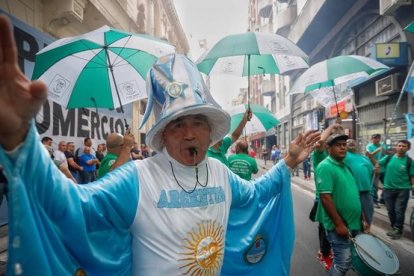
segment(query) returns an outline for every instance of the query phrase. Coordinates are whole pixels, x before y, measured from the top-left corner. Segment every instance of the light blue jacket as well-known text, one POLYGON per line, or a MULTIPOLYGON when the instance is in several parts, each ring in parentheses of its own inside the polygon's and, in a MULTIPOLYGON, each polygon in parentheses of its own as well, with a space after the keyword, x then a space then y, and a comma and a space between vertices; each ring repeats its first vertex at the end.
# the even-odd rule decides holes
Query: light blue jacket
MULTIPOLYGON (((24 142, 15 152, 7 153, 0 147, 0 162, 9 181, 8 187, 9 193, 9 241, 7 274, 36 275, 73 275, 79 270, 84 270, 89 275, 131 275, 132 256, 130 227, 137 211, 138 201, 138 184, 137 169, 133 162, 128 163, 95 182, 85 185, 75 185, 63 176, 55 166, 39 141, 39 136, 33 124, 24 142)), ((242 188, 233 189, 233 198, 249 192, 250 198, 244 206, 232 206, 226 237, 225 254, 221 275, 289 275, 290 259, 293 251, 294 237, 293 212, 290 184, 290 175, 283 160, 275 166, 266 174, 255 181, 247 182, 229 171, 229 176, 232 187, 243 183, 242 188), (256 265, 254 260, 260 260, 256 265)))

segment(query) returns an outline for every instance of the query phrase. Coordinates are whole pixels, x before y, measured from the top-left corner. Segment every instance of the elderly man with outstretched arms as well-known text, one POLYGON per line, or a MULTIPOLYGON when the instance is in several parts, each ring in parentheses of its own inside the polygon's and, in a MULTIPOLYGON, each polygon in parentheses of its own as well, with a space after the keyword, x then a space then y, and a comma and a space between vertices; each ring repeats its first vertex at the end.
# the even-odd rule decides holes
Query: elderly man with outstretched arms
POLYGON ((156 123, 147 134, 146 143, 159 154, 141 161, 128 162, 96 181, 85 185, 74 185, 61 175, 41 147, 33 120, 47 96, 47 88, 43 82, 28 80, 18 68, 16 47, 8 20, 0 15, 0 160, 9 183, 9 245, 8 274, 79 275, 165 275, 199 274, 222 275, 250 274, 255 275, 288 275, 294 239, 293 216, 289 170, 303 161, 321 135, 311 131, 299 136, 291 142, 287 156, 263 176, 252 182, 241 179, 216 159, 206 157, 207 148, 227 135, 230 124, 230 116, 215 104, 195 65, 183 55, 172 55, 161 58, 151 69, 147 81, 149 100, 145 120, 153 107, 156 123))

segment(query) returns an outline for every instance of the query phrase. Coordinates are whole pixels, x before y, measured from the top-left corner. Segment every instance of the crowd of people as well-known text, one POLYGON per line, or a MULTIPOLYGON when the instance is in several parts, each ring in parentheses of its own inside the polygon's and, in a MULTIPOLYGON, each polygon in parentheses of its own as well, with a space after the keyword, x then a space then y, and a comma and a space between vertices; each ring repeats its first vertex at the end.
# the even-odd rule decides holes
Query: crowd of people
MULTIPOLYGON (((308 181, 312 179, 311 168, 314 167, 315 193, 315 203, 309 215, 310 219, 319 223, 318 229, 319 247, 317 258, 331 275, 345 275, 351 266, 351 239, 361 233, 369 233, 373 218, 374 208, 380 208, 382 203, 387 210, 391 229, 386 233, 392 240, 401 238, 404 226, 405 214, 410 196, 410 192, 414 186, 414 166, 411 158, 406 154, 412 144, 406 140, 401 140, 396 143, 394 150, 381 141, 381 134, 376 133, 371 136, 371 142, 362 149, 357 141, 348 137, 340 124, 333 124, 323 131, 319 140, 311 154, 302 161, 303 178, 308 181)), ((250 180, 252 174, 258 168, 254 158, 248 157, 247 142, 239 140, 236 144, 236 153, 228 157, 231 170, 243 178, 250 180), (240 160, 243 160, 244 168, 240 169, 240 160)), ((261 159, 270 160, 275 164, 285 156, 284 148, 274 144, 269 153, 264 144, 261 150, 261 159)), ((298 166, 291 171, 292 176, 299 176, 298 166)))
POLYGON ((402 235, 405 215, 410 193, 414 186, 414 167, 407 153, 411 145, 408 140, 401 140, 396 143, 395 152, 390 151, 384 143, 380 143, 381 135, 376 133, 371 136, 371 142, 363 149, 358 149, 358 143, 346 135, 341 125, 333 124, 323 131, 320 139, 311 155, 313 165, 315 181, 315 203, 310 213, 310 219, 319 223, 318 232, 319 242, 319 249, 317 257, 331 275, 345 275, 351 267, 351 238, 363 232, 369 233, 373 217, 374 207, 380 208, 378 198, 382 198, 388 213, 390 224, 390 230, 386 234, 392 239, 399 239, 402 235), (376 195, 382 190, 381 196, 376 195))
POLYGON ((92 182, 103 176, 108 172, 131 160, 141 160, 150 157, 148 147, 144 144, 139 145, 134 141, 134 137, 128 128, 124 135, 117 133, 111 133, 107 135, 105 143, 98 144, 95 151, 92 139, 88 137, 84 138, 84 144, 75 150, 75 144, 71 141, 60 140, 56 149, 53 148, 53 138, 47 136, 41 137, 41 142, 49 154, 54 163, 65 176, 73 182, 77 184, 84 184, 92 182))

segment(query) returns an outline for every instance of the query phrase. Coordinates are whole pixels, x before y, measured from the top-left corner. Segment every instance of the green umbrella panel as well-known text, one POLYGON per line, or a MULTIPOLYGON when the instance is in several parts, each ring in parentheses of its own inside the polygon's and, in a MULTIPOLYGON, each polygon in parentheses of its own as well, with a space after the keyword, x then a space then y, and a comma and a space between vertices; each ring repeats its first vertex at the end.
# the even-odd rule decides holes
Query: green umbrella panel
POLYGON ((413 21, 405 27, 404 30, 409 32, 414 33, 414 21, 413 21))
MULTIPOLYGON (((261 132, 265 132, 281 123, 273 114, 270 110, 260 105, 254 104, 250 104, 250 108, 252 113, 252 117, 251 121, 247 122, 245 129, 245 133, 249 134, 261 132)), ((235 130, 242 120, 245 113, 248 108, 248 104, 244 104, 232 108, 228 111, 231 117, 231 123, 230 134, 235 130)))

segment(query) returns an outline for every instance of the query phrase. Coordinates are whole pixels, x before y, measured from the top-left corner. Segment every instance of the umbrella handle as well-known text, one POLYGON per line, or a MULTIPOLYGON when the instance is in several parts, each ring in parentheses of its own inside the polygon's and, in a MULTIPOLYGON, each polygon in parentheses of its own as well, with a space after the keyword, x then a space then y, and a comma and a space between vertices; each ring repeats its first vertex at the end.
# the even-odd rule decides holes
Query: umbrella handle
POLYGON ((129 124, 128 124, 126 119, 124 116, 125 127, 126 131, 129 127, 129 124))
POLYGON ((252 116, 252 112, 250 108, 250 104, 248 104, 248 110, 247 108, 248 113, 247 117, 247 121, 251 121, 252 116))

